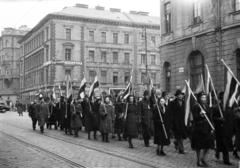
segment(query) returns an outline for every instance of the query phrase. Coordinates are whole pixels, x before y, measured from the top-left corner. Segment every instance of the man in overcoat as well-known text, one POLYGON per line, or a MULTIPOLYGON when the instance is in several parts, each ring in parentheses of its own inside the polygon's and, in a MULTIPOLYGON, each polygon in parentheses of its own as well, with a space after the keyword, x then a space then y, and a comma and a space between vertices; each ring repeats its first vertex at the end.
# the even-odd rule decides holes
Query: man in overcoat
POLYGON ((172 130, 176 141, 174 142, 175 146, 176 149, 180 151, 178 152, 181 154, 185 154, 184 152, 183 139, 186 139, 187 137, 187 128, 184 121, 185 119, 185 103, 183 99, 184 95, 181 90, 177 90, 175 96, 177 97, 170 103, 169 110, 170 110, 172 130))
POLYGON ((58 126, 60 126, 60 130, 63 131, 64 129, 64 124, 66 109, 66 103, 64 99, 64 96, 61 96, 60 100, 61 101, 57 103, 56 106, 57 110, 57 114, 58 126))
POLYGON ((37 119, 36 109, 37 105, 37 100, 35 99, 31 104, 29 108, 29 116, 32 120, 32 127, 34 131, 36 129, 37 119))

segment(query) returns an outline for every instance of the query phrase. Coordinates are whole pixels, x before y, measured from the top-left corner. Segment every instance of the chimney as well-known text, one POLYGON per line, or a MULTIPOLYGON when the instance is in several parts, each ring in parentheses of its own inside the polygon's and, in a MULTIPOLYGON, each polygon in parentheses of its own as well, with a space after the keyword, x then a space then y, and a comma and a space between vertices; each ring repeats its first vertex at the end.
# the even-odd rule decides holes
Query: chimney
POLYGON ((99 6, 95 6, 95 9, 98 10, 105 10, 105 7, 99 6))
POLYGON ((81 4, 77 3, 75 7, 84 8, 88 8, 88 5, 84 4, 81 4))
POLYGON ((110 8, 110 11, 115 12, 121 12, 121 9, 114 8, 110 8))
POLYGON ((149 12, 146 12, 140 11, 136 13, 139 15, 141 15, 148 16, 149 12))
POLYGON ((130 14, 137 14, 137 11, 130 11, 130 14))

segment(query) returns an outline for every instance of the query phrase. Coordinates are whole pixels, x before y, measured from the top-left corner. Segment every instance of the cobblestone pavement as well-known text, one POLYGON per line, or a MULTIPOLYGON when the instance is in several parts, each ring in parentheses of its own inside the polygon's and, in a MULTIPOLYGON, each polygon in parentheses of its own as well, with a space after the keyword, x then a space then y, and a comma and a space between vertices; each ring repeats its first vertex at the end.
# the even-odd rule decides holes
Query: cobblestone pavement
MULTIPOLYGON (((69 135, 65 135, 64 132, 57 130, 49 130, 45 129, 45 134, 41 135, 38 127, 36 131, 31 130, 31 120, 25 112, 23 117, 19 117, 17 113, 11 112, 0 114, 0 130, 17 138, 52 152, 70 160, 88 167, 155 167, 159 167, 163 168, 168 167, 180 167, 178 168, 196 167, 196 153, 191 149, 189 141, 185 139, 184 145, 186 154, 184 155, 179 154, 174 148, 173 144, 165 148, 165 152, 168 156, 156 156, 156 147, 151 141, 149 149, 143 146, 143 141, 137 139, 133 139, 134 149, 129 149, 127 141, 119 141, 116 139, 110 139, 111 143, 104 143, 100 141, 101 137, 98 136, 99 141, 93 140, 87 140, 87 134, 84 132, 80 132, 80 138, 75 138, 69 135)), ((7 142, 11 144, 11 148, 7 151, 11 152, 0 154, 0 166, 3 160, 7 163, 12 161, 11 156, 19 155, 19 153, 14 150, 14 145, 24 147, 13 141, 7 142)), ((29 152, 34 152, 41 155, 41 152, 36 152, 36 150, 26 148, 20 158, 14 159, 16 165, 26 164, 25 160, 29 158, 29 152)), ((208 161, 211 167, 217 167, 222 168, 229 167, 222 164, 222 160, 215 159, 214 155, 214 151, 211 151, 208 157, 208 161)), ((71 165, 53 157, 49 155, 48 159, 42 159, 47 161, 53 159, 52 164, 62 165, 59 167, 71 167, 71 165)), ((238 160, 232 157, 232 154, 230 157, 235 166, 228 166, 234 168, 238 167, 238 160)), ((7 147, 6 141, 2 141, 2 134, 0 134, 0 148, 4 143, 7 147)), ((42 162, 40 167, 49 167, 47 163, 42 162)), ((27 162, 30 165, 35 163, 27 162)))

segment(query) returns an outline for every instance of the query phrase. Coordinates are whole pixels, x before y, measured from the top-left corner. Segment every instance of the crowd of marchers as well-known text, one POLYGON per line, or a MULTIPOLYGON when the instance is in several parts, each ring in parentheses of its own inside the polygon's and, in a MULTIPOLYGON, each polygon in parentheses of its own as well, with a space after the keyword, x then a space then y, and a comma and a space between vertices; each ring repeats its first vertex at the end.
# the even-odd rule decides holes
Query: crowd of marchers
POLYGON ((185 105, 184 94, 181 90, 177 90, 174 97, 171 97, 164 91, 161 96, 156 96, 155 92, 146 90, 141 98, 130 94, 125 101, 121 95, 114 97, 109 96, 95 97, 90 100, 87 94, 84 99, 77 100, 73 98, 65 99, 62 95, 59 102, 53 101, 41 94, 32 102, 29 108, 29 115, 32 120, 32 129, 36 129, 37 121, 40 128, 41 133, 44 133, 44 125, 50 130, 53 125, 55 130, 59 129, 67 134, 73 135, 77 138, 81 129, 87 132, 89 141, 92 139, 97 140, 97 133, 100 132, 103 142, 109 142, 110 136, 115 139, 115 134, 119 141, 128 141, 129 148, 135 148, 132 141, 135 137, 143 140, 145 147, 149 147, 151 138, 153 139, 153 143, 157 145, 156 150, 156 154, 162 156, 166 155, 163 147, 171 144, 171 139, 174 139, 173 143, 179 154, 185 154, 183 140, 189 138, 191 142, 192 149, 196 152, 197 158, 197 166, 202 167, 206 167, 210 166, 207 160, 207 156, 210 150, 215 150, 215 156, 218 160, 222 152, 223 163, 227 165, 232 165, 229 158, 230 151, 239 160, 238 152, 240 149, 240 111, 239 104, 235 104, 232 108, 223 109, 223 92, 219 93, 218 97, 220 104, 220 108, 213 99, 213 104, 210 108, 207 95, 203 92, 197 93, 197 102, 192 103, 191 108, 191 116, 186 126, 185 121, 185 105), (214 129, 213 129, 209 123, 213 123, 214 129), (219 111, 221 108, 221 114, 219 111), (91 135, 93 132, 93 138, 91 135))

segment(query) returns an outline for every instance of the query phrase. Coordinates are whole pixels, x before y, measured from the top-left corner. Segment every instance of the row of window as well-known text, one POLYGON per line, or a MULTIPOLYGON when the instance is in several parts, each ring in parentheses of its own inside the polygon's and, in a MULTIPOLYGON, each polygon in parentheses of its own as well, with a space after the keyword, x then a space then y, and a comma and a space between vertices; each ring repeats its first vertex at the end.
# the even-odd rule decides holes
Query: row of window
MULTIPOLYGON (((30 74, 25 75, 24 86, 24 88, 32 87, 40 84, 44 84, 44 69, 39 70, 34 72, 28 73, 30 74)), ((23 82, 23 79, 21 77, 20 81, 22 85, 23 82)), ((22 89, 22 86, 21 87, 22 89)))
POLYGON ((25 71, 27 71, 40 66, 43 65, 44 61, 44 54, 43 49, 39 51, 32 55, 32 56, 25 59, 25 71))

